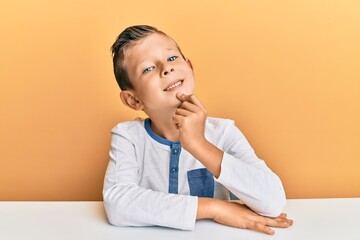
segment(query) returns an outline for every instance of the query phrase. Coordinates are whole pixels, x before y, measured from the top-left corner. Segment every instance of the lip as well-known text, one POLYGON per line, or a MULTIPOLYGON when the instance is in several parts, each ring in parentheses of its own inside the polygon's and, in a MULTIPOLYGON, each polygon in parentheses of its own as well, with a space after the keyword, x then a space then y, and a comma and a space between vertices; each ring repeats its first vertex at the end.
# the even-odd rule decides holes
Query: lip
POLYGON ((182 79, 178 80, 176 80, 172 82, 164 89, 162 90, 165 91, 171 91, 177 88, 183 84, 184 80, 182 79), (165 90, 174 84, 178 82, 182 82, 180 83, 182 84, 169 90, 165 90))

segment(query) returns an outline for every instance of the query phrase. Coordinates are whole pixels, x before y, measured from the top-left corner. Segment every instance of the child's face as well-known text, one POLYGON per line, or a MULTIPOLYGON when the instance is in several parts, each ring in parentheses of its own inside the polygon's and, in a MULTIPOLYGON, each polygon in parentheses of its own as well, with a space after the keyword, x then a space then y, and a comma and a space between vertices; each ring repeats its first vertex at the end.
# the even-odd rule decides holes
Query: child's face
POLYGON ((177 108, 181 102, 176 97, 176 92, 181 92, 185 94, 192 94, 194 90, 194 76, 192 67, 189 60, 184 60, 174 41, 170 38, 161 34, 153 33, 135 44, 125 51, 125 68, 127 69, 128 75, 134 87, 133 93, 138 100, 142 102, 144 111, 149 115, 150 111, 155 112, 177 108))

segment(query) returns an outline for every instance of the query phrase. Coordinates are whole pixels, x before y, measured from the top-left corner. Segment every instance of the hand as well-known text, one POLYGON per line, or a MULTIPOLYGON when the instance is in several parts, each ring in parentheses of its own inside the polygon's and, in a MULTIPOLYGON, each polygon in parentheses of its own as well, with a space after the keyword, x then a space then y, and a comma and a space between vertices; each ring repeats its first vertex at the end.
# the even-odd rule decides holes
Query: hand
POLYGON ((183 148, 189 151, 191 147, 195 147, 196 143, 200 143, 206 141, 204 134, 206 117, 207 117, 207 113, 205 108, 200 101, 195 95, 186 95, 181 93, 177 93, 176 96, 182 103, 176 111, 173 119, 179 130, 179 136, 181 144, 183 148))
POLYGON ((258 214, 249 209, 246 205, 240 204, 236 202, 230 202, 222 200, 218 200, 214 206, 214 214, 213 218, 215 222, 225 225, 245 229, 250 229, 271 235, 275 233, 270 227, 275 227, 286 228, 292 225, 294 221, 287 219, 287 215, 284 213, 275 218, 265 217, 258 214))

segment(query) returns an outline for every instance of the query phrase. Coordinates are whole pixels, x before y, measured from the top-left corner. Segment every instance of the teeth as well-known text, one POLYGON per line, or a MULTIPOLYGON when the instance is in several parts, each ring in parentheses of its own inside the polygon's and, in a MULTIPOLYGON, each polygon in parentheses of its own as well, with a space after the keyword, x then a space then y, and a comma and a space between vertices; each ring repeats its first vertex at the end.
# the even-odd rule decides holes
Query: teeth
POLYGON ((182 84, 182 81, 178 81, 180 82, 176 82, 176 83, 172 85, 167 88, 166 87, 166 91, 170 90, 182 84))

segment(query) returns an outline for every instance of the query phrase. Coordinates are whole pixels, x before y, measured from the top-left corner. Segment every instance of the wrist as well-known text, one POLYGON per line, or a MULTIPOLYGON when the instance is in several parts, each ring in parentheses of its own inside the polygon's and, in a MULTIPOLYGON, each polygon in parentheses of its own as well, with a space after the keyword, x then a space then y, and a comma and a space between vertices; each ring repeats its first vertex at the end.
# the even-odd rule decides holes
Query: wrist
POLYGON ((219 203, 221 200, 212 198, 208 198, 198 197, 198 202, 197 219, 213 219, 215 218, 218 207, 217 207, 219 203))
POLYGON ((195 155, 204 151, 209 143, 205 137, 203 137, 191 142, 192 143, 188 145, 186 150, 194 155, 195 155))

